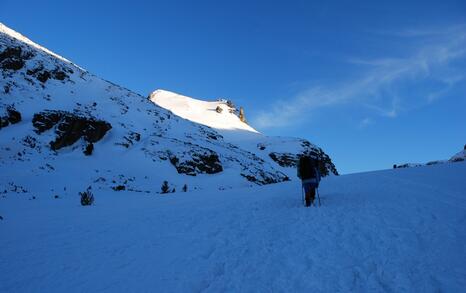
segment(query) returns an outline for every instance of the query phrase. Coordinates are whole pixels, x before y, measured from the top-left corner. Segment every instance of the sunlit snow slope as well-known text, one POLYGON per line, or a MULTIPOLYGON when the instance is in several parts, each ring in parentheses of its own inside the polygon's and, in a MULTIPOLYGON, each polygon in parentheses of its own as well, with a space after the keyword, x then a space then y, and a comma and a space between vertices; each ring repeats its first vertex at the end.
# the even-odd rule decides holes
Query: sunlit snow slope
POLYGON ((217 101, 205 101, 189 97, 164 90, 156 90, 151 94, 150 99, 156 104, 170 111, 179 116, 192 121, 198 123, 220 130, 240 130, 258 133, 257 131, 247 124, 241 121, 235 113, 232 113, 232 108, 227 105, 226 101, 221 100, 217 101), (221 114, 216 111, 217 107, 221 108, 221 114))
POLYGON ((49 197, 31 200, 26 196, 18 195, 0 199, 0 286, 0 292, 275 292, 463 292, 466 284, 466 162, 329 177, 324 178, 320 191, 322 207, 303 208, 299 184, 295 182, 217 192, 196 192, 159 197, 135 193, 96 192, 96 204, 90 207, 80 207, 78 195, 56 199, 49 197))

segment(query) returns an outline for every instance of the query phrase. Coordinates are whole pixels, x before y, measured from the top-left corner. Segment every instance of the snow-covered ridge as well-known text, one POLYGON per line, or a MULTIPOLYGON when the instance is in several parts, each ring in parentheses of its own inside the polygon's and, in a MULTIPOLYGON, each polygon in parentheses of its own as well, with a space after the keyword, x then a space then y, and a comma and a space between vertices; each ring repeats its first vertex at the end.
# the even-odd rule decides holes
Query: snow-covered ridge
POLYGON ((232 111, 236 110, 228 106, 226 102, 222 100, 212 101, 203 101, 165 90, 161 90, 159 89, 150 94, 150 100, 156 104, 174 113, 174 114, 191 121, 211 127, 220 130, 225 130, 246 131, 255 133, 259 133, 259 132, 246 123, 242 122, 237 115, 232 111), (216 109, 222 109, 217 111, 216 109))
POLYGON ((21 42, 29 45, 50 55, 62 61, 67 63, 72 64, 77 67, 84 71, 84 69, 78 66, 67 59, 59 55, 40 45, 32 41, 28 38, 12 29, 6 26, 2 23, 0 21, 0 33, 6 34, 7 35, 21 42))
POLYGON ((394 165, 394 168, 408 168, 426 166, 441 164, 453 163, 457 162, 461 162, 466 160, 466 147, 465 145, 465 149, 457 153, 447 160, 445 160, 447 159, 430 161, 426 163, 407 163, 396 165, 394 165))
POLYGON ((448 160, 454 162, 460 161, 462 161, 466 160, 466 147, 465 145, 465 149, 464 149, 453 156, 448 160))
POLYGON ((337 174, 336 168, 322 149, 303 139, 293 138, 268 137, 257 132, 238 118, 223 101, 213 102, 226 110, 217 112, 216 106, 164 91, 165 96, 177 96, 180 101, 189 101, 186 106, 199 110, 198 117, 213 115, 223 120, 207 119, 217 127, 224 120, 234 127, 224 135, 221 129, 184 118, 159 106, 147 98, 82 70, 67 60, 37 45, 26 38, 3 26, 0 32, 0 133, 0 193, 21 192, 37 195, 57 192, 72 195, 92 185, 95 190, 135 190, 146 193, 159 193, 163 182, 168 181, 171 192, 180 192, 185 184, 190 189, 222 190, 236 187, 268 184, 292 180, 296 176, 293 164, 299 154, 308 153, 321 158, 323 174, 337 174), (244 141, 245 133, 252 134, 249 140, 244 141))

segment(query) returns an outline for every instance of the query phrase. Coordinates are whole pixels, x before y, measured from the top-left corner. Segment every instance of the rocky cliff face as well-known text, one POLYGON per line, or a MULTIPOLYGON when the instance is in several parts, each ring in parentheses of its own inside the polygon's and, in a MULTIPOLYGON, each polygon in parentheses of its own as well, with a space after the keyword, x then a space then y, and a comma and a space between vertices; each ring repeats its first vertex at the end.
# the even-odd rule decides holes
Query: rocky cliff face
POLYGON ((158 191, 163 181, 168 181, 170 185, 179 190, 186 184, 192 189, 223 189, 254 184, 266 184, 290 180, 294 172, 292 160, 300 153, 314 153, 325 160, 324 167, 327 173, 336 173, 336 169, 322 150, 305 141, 296 139, 279 139, 262 136, 249 145, 230 141, 220 130, 181 118, 138 94, 95 76, 65 59, 32 42, 25 37, 0 24, 0 160, 0 191, 10 192, 14 189, 37 194, 47 194, 56 192, 73 194, 91 185, 96 189, 106 189, 133 190, 151 193, 158 191))

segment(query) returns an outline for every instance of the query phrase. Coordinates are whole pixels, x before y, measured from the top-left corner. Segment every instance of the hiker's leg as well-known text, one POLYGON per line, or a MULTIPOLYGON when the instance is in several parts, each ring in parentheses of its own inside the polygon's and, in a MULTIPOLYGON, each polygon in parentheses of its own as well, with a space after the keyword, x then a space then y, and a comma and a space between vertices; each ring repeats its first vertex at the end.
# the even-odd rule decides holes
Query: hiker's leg
POLYGON ((306 207, 309 207, 311 203, 311 193, 309 184, 305 183, 307 184, 304 184, 305 198, 305 203, 306 207))
POLYGON ((306 208, 307 206, 308 208, 311 204, 311 192, 308 190, 305 195, 306 208))
POLYGON ((310 188, 310 198, 312 204, 314 202, 316 193, 315 188, 310 188))

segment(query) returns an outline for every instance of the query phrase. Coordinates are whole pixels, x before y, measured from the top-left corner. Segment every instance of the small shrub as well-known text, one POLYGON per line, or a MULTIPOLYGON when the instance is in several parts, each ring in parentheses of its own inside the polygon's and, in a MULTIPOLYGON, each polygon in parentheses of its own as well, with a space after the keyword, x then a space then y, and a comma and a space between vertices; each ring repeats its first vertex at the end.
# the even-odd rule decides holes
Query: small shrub
POLYGON ((126 189, 127 188, 123 185, 118 185, 111 188, 116 191, 121 191, 126 189))
POLYGON ((89 143, 89 145, 88 143, 84 151, 82 152, 87 156, 88 156, 92 154, 94 147, 93 143, 89 143))
POLYGON ((55 195, 54 198, 57 199, 59 198, 59 195, 55 195))
POLYGON ((88 189, 86 191, 82 192, 79 193, 81 197, 81 205, 84 206, 92 205, 94 201, 94 197, 90 189, 91 189, 89 186, 88 189))
POLYGON ((188 189, 187 184, 184 184, 183 188, 182 186, 182 191, 185 192, 187 192, 188 189))
POLYGON ((164 194, 169 192, 169 186, 168 181, 163 181, 163 183, 161 187, 161 193, 163 193, 164 194))
POLYGON ((220 114, 221 112, 222 114, 223 109, 219 106, 217 106, 215 110, 216 112, 220 114))
POLYGON ((393 166, 393 169, 396 169, 397 167, 397 165, 395 163, 393 166))

